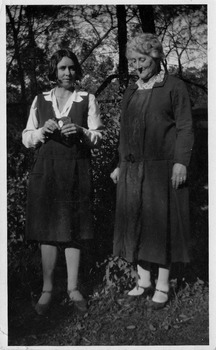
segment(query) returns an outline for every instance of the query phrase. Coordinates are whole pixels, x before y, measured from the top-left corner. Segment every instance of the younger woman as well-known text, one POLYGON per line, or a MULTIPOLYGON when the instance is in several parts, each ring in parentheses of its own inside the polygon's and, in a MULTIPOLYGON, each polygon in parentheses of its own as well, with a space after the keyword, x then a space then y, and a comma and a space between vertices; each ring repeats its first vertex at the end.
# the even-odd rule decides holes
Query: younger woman
POLYGON ((90 148, 99 146, 102 136, 102 124, 100 119, 99 108, 94 96, 86 92, 78 90, 77 83, 82 77, 81 67, 75 54, 68 50, 64 49, 56 52, 51 58, 49 66, 49 79, 56 82, 56 86, 50 91, 37 95, 32 104, 26 128, 23 132, 22 137, 23 144, 28 148, 35 148, 35 154, 33 168, 29 179, 26 222, 26 240, 40 241, 43 273, 43 283, 42 294, 35 308, 37 313, 41 315, 46 313, 52 300, 53 292, 53 278, 57 257, 58 246, 64 246, 67 270, 67 288, 69 297, 78 309, 86 311, 86 302, 77 287, 78 281, 78 273, 82 240, 93 238, 91 207, 91 185, 90 148))

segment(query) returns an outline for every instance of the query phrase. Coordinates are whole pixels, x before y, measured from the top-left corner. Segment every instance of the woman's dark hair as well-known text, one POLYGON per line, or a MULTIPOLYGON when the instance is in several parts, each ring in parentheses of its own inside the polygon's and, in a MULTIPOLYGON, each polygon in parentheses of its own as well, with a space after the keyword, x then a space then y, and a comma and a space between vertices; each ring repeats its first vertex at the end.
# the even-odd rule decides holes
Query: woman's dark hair
POLYGON ((81 80, 82 76, 82 70, 77 58, 77 56, 71 51, 67 49, 63 49, 56 51, 52 56, 49 63, 49 72, 48 76, 51 82, 52 81, 56 81, 57 79, 57 66, 60 61, 65 57, 66 57, 70 58, 73 62, 75 66, 76 78, 76 80, 81 80))

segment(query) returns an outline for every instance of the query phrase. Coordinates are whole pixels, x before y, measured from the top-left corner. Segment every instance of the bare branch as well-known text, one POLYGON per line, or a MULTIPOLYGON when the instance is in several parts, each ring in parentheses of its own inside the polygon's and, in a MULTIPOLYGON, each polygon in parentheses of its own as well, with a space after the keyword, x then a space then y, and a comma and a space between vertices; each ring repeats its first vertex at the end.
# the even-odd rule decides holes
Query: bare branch
POLYGON ((110 84, 113 79, 118 78, 119 78, 119 74, 113 74, 109 76, 105 79, 105 80, 100 86, 95 93, 96 98, 109 84, 110 84))
POLYGON ((203 90, 206 94, 208 93, 208 89, 205 85, 197 83, 193 81, 181 76, 181 78, 180 76, 181 80, 185 81, 184 82, 197 87, 203 90))
POLYGON ((101 37, 100 38, 95 45, 93 45, 91 49, 90 49, 88 53, 80 63, 82 65, 88 58, 92 53, 102 42, 109 34, 112 30, 116 28, 118 26, 113 26, 111 27, 110 27, 106 33, 101 37))

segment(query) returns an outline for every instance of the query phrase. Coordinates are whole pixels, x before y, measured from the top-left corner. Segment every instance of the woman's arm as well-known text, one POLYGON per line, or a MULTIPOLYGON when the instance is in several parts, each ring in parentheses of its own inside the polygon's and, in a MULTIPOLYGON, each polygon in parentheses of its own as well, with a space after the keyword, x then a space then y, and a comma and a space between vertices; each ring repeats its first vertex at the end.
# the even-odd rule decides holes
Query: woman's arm
POLYGON ((90 147, 96 148, 100 145, 102 138, 102 134, 104 127, 100 117, 100 112, 98 103, 94 95, 90 94, 89 95, 89 103, 88 118, 87 122, 88 126, 88 129, 84 128, 82 128, 82 132, 84 140, 90 147))
POLYGON ((177 85, 174 92, 174 97, 173 108, 175 117, 176 125, 176 139, 174 159, 174 164, 172 174, 172 182, 173 188, 177 189, 178 187, 186 181, 187 177, 187 167, 190 161, 194 140, 193 125, 190 100, 185 84, 180 80, 177 85))
POLYGON ((176 138, 174 158, 174 163, 179 163, 188 166, 190 161, 194 139, 193 125, 191 107, 189 95, 186 87, 183 81, 179 79, 175 87, 174 94, 173 104, 173 108, 176 124, 176 138))
POLYGON ((26 128, 23 130, 22 135, 22 141, 26 148, 36 148, 39 144, 44 143, 47 138, 56 130, 54 129, 59 129, 59 127, 57 123, 52 119, 47 120, 43 126, 39 128, 38 120, 37 115, 37 97, 35 97, 31 107, 29 117, 28 119, 26 128))
POLYGON ((37 110, 37 98, 36 96, 31 106, 29 116, 26 127, 23 131, 22 134, 22 142, 26 148, 33 148, 37 147, 40 143, 44 143, 45 141, 45 136, 42 131, 42 130, 43 129, 38 127, 37 110))

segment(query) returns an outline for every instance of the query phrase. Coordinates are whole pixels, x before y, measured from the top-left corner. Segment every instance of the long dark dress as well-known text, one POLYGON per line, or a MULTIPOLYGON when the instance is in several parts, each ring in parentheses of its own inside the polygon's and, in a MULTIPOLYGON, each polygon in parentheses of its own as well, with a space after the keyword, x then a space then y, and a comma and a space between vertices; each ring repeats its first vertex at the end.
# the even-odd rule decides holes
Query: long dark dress
MULTIPOLYGON (((56 131, 46 142, 36 149, 34 164, 29 180, 26 222, 26 240, 33 240, 51 242, 78 242, 82 239, 89 239, 93 237, 92 217, 91 208, 91 179, 90 150, 79 137, 72 137, 67 141, 61 137, 60 132, 56 131)), ((68 116, 71 122, 78 124, 87 128, 88 102, 88 96, 84 96, 82 102, 78 103, 74 102, 68 116)), ((50 118, 55 118, 51 102, 45 101, 43 95, 38 95, 38 115, 39 127, 43 126, 46 120, 50 118)))
POLYGON ((189 257, 188 249, 190 228, 189 219, 189 201, 187 183, 176 191, 172 187, 171 179, 173 164, 178 163, 188 165, 193 141, 193 137, 190 104, 185 87, 178 80, 171 77, 166 77, 163 83, 150 90, 139 90, 134 86, 130 87, 124 96, 120 136, 120 177, 117 189, 117 201, 114 237, 114 255, 121 256, 131 262, 141 260, 161 264, 166 264, 172 262, 189 262, 189 257), (183 125, 182 120, 185 119, 184 127, 180 130, 185 129, 178 140, 178 126, 183 125), (184 152, 179 151, 184 148, 184 152))

